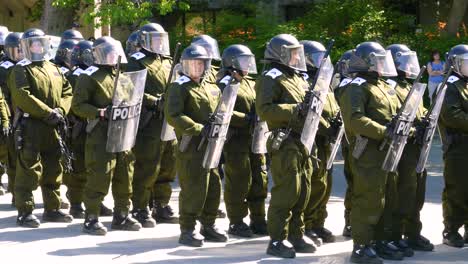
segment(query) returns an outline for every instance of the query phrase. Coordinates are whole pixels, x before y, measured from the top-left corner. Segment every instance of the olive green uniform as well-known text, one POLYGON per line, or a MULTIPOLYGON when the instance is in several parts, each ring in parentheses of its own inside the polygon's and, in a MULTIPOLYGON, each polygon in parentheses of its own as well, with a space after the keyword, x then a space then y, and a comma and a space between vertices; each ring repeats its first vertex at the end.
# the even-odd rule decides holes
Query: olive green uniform
POLYGON ((466 79, 453 75, 448 78, 446 93, 440 115, 439 124, 444 150, 444 175, 445 185, 442 195, 444 224, 447 231, 457 231, 462 225, 468 221, 468 193, 466 189, 468 185, 468 178, 466 175, 466 164, 468 164, 468 91, 466 79))
POLYGON ((192 137, 186 150, 181 153, 180 148, 176 151, 176 164, 181 190, 179 196, 179 220, 181 231, 187 231, 194 230, 197 218, 204 226, 210 226, 214 225, 220 201, 221 184, 217 169, 203 169, 202 163, 206 147, 206 143, 200 150, 196 150, 201 140, 200 134, 204 125, 208 123, 209 116, 214 112, 220 98, 220 91, 217 86, 204 80, 198 83, 183 75, 170 85, 167 90, 167 103, 165 109, 165 113, 168 123, 174 127, 180 143, 180 141, 183 135, 192 137))
MULTIPOLYGON (((242 222, 250 210, 250 218, 252 222, 258 222, 263 223, 265 220, 265 200, 267 196, 267 181, 266 160, 265 155, 252 153, 251 148, 252 140, 251 119, 253 115, 255 100, 255 81, 248 76, 243 78, 240 84, 234 109, 229 129, 227 142, 225 143, 223 151, 225 162, 224 167, 225 175, 224 198, 228 216, 230 223, 234 224, 242 222)), ((228 75, 221 80, 218 86, 223 90, 231 76, 228 75)))
POLYGON ((60 163, 61 157, 58 132, 55 128, 46 124, 43 120, 48 117, 53 108, 59 108, 65 116, 69 111, 72 98, 72 88, 57 66, 47 61, 39 62, 30 62, 25 59, 14 66, 8 78, 8 85, 11 89, 13 104, 22 110, 24 114, 21 123, 21 135, 16 131, 15 138, 22 137, 22 148, 18 150, 17 161, 17 170, 15 186, 15 204, 19 213, 30 213, 34 208, 34 201, 32 191, 41 186, 45 210, 59 210, 61 201, 59 190, 62 180, 62 167, 60 163))
POLYGON ((309 199, 311 183, 312 167, 312 162, 306 149, 299 139, 304 123, 304 118, 300 117, 298 111, 298 104, 304 100, 306 90, 308 86, 306 82, 299 73, 295 72, 284 66, 277 64, 272 64, 273 68, 260 76, 256 83, 256 91, 257 95, 256 106, 257 113, 261 119, 266 121, 274 136, 278 134, 278 129, 291 127, 291 133, 282 143, 278 150, 272 149, 272 139, 268 139, 267 146, 271 159, 271 169, 274 185, 271 191, 271 199, 268 211, 267 223, 269 235, 273 241, 280 241, 288 238, 295 239, 303 238, 304 230, 303 213, 309 199))
POLYGON ((395 175, 384 171, 381 168, 386 152, 378 149, 385 136, 386 124, 391 121, 393 115, 395 115, 400 104, 394 90, 385 81, 372 75, 362 74, 356 78, 344 89, 341 101, 342 105, 343 120, 350 140, 350 151, 354 150, 356 143, 356 136, 360 135, 368 139, 367 146, 359 158, 351 157, 351 166, 353 178, 353 196, 352 201, 353 207, 351 215, 352 236, 355 244, 362 245, 370 245, 372 240, 383 240, 377 233, 384 219, 383 215, 386 202, 390 197, 385 196, 391 183, 395 181, 395 175))
MULTIPOLYGON (((9 72, 16 63, 6 58, 0 62, 0 84, 1 90, 0 107, 0 111, 1 127, 8 127, 13 125, 12 122, 13 117, 11 96, 10 90, 7 84, 7 80, 9 72)), ((0 160, 6 167, 6 172, 8 176, 8 189, 12 194, 14 191, 14 185, 16 170, 16 153, 14 145, 14 139, 12 131, 7 138, 0 139, 0 160)))
MULTIPOLYGON (((70 124, 69 143, 74 156, 72 163, 73 171, 64 175, 64 182, 67 187, 67 197, 72 205, 77 205, 83 203, 84 190, 87 177, 85 163, 85 153, 86 133, 85 131, 86 121, 80 118, 71 110, 67 118, 70 124)), ((84 69, 78 68, 71 72, 66 76, 72 86, 73 90, 76 90, 76 83, 78 78, 84 71, 84 69)))
POLYGON ((335 129, 331 128, 331 123, 339 112, 339 107, 332 92, 328 92, 319 125, 319 129, 315 141, 317 149, 318 168, 314 168, 311 180, 311 192, 307 207, 304 213, 304 218, 306 230, 311 229, 324 227, 325 220, 328 215, 327 213, 326 206, 330 197, 332 184, 332 175, 331 170, 327 170, 327 163, 331 154, 331 150, 330 140, 331 134, 335 129))
MULTIPOLYGON (((418 183, 421 184, 418 179, 423 176, 416 173, 416 167, 421 151, 421 145, 414 143, 414 137, 409 137, 403 153, 397 168, 398 176, 397 181, 396 192, 394 195, 398 196, 398 205, 395 212, 393 214, 394 218, 392 221, 393 240, 400 240, 404 232, 411 237, 414 237, 420 234, 421 228, 414 217, 416 214, 416 210, 419 214, 417 203, 418 199, 421 195, 418 191, 418 183)), ((400 102, 402 105, 413 86, 404 78, 399 77, 386 82, 388 82, 391 86, 395 85, 395 91, 400 102)), ((425 114, 425 110, 422 103, 421 103, 415 116, 414 125, 419 126, 425 114)))
MULTIPOLYGON (((132 180, 134 169, 134 156, 132 151, 128 151, 113 153, 107 152, 106 149, 108 126, 108 120, 100 120, 91 132, 87 133, 85 148, 85 164, 87 172, 87 178, 84 193, 84 201, 87 214, 99 216, 101 203, 107 193, 112 182, 112 191, 114 202, 114 213, 127 214, 129 209, 132 192, 132 180)), ((72 112, 81 118, 91 120, 98 118, 99 114, 99 109, 105 108, 112 105, 112 99, 114 91, 114 81, 116 73, 114 67, 98 65, 90 67, 78 78, 75 89, 72 104, 72 112)))
POLYGON ((150 199, 152 189, 153 189, 154 201, 164 206, 168 204, 171 196, 172 190, 170 183, 175 180, 175 160, 176 140, 163 142, 160 138, 163 121, 163 116, 161 111, 155 108, 155 102, 164 95, 168 77, 170 72, 172 60, 162 56, 142 50, 132 55, 127 66, 128 71, 148 70, 145 87, 145 92, 142 113, 140 121, 140 128, 137 135, 135 146, 133 150, 136 158, 133 185, 134 194, 132 198, 133 207, 136 209, 145 209, 150 199), (148 120, 145 125, 145 119, 148 120))

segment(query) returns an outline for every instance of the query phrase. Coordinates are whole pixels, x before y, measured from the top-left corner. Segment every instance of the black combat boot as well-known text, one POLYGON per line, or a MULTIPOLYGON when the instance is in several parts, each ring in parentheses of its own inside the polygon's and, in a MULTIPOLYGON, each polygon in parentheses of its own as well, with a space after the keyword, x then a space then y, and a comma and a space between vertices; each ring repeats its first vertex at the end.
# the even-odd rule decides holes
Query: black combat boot
POLYGON ((142 227, 140 223, 136 220, 129 214, 128 213, 124 213, 114 212, 111 227, 111 229, 117 230, 132 231, 139 231, 142 227))
POLYGON ((163 206, 159 203, 155 203, 155 207, 153 209, 152 213, 152 217, 159 223, 177 224, 180 222, 179 221, 178 217, 174 216, 173 210, 170 206, 170 205, 163 206))
POLYGON ((201 227, 200 234, 204 236, 206 241, 215 242, 225 242, 228 240, 228 236, 225 233, 225 232, 219 229, 214 225, 208 226, 202 225, 201 227))
POLYGON ((305 231, 305 235, 311 239, 317 247, 320 247, 323 243, 322 239, 311 229, 306 229, 305 231))
POLYGON ((26 212, 28 213, 19 213, 16 222, 18 226, 26 227, 31 228, 37 228, 40 226, 40 222, 38 218, 30 212, 26 212))
POLYGON ((354 244, 353 249, 353 251, 351 255, 350 260, 351 263, 372 264, 383 264, 383 262, 376 253, 374 249, 371 245, 360 245, 354 244))
POLYGON ((143 228, 152 228, 156 226, 156 222, 150 215, 148 210, 146 209, 134 209, 132 212, 132 216, 141 224, 143 228))
POLYGON ((408 237, 407 240, 408 245, 414 250, 417 251, 432 251, 434 250, 434 246, 428 239, 421 235, 417 235, 419 236, 412 237, 408 237))
POLYGON ((251 220, 249 226, 253 233, 254 234, 264 236, 268 235, 267 224, 265 220, 259 221, 255 221, 251 220))
POLYGON ((113 216, 113 210, 109 208, 102 203, 101 202, 100 209, 100 216, 113 216))
POLYGON ((283 258, 294 258, 296 257, 296 253, 294 248, 293 245, 286 240, 278 241, 280 240, 271 240, 269 243, 266 253, 270 255, 271 255, 283 258))
POLYGON ((45 222, 60 222, 69 223, 73 221, 73 216, 70 215, 60 210, 45 210, 43 214, 42 219, 45 222))
POLYGON ((468 225, 465 225, 464 240, 465 244, 468 244, 468 225))
POLYGON ((336 238, 332 233, 332 232, 327 229, 323 227, 318 227, 320 228, 313 228, 312 231, 316 233, 319 238, 321 238, 324 243, 331 243, 335 242, 336 238))
POLYGON ((247 224, 242 221, 241 222, 229 225, 228 234, 237 236, 241 237, 245 237, 248 238, 253 237, 253 233, 251 229, 247 224))
POLYGON ((391 260, 395 260, 399 261, 404 259, 404 254, 399 250, 400 249, 390 242, 386 241, 377 241, 375 248, 378 256, 383 259, 391 260))
POLYGON ((83 208, 81 203, 74 204, 72 203, 70 207, 69 214, 73 216, 73 218, 78 219, 84 219, 85 217, 85 213, 84 208, 83 208))
POLYGON ((413 250, 408 244, 406 240, 401 239, 397 241, 392 241, 391 243, 395 246, 403 253, 404 257, 410 257, 414 256, 414 252, 413 250))
POLYGON ((185 245, 192 247, 199 247, 203 246, 203 243, 204 237, 194 230, 182 230, 179 239, 179 243, 185 245))
POLYGON ((97 216, 95 215, 87 215, 89 216, 85 216, 85 220, 84 224, 82 228, 82 232, 87 233, 93 235, 100 235, 102 236, 107 234, 107 228, 100 222, 99 221, 97 216))
POLYGON ((316 250, 316 248, 312 241, 308 241, 303 237, 299 238, 289 238, 288 240, 293 246, 295 251, 299 253, 314 253, 316 250))
POLYGON ((445 229, 443 232, 443 243, 449 246, 454 247, 460 248, 464 246, 464 242, 465 242, 462 236, 455 230, 451 230, 445 229))
POLYGON ((67 202, 62 200, 60 203, 60 209, 68 209, 70 208, 70 204, 67 202))
POLYGON ((351 238, 352 234, 352 232, 351 225, 345 225, 345 228, 344 226, 342 234, 344 237, 351 238))

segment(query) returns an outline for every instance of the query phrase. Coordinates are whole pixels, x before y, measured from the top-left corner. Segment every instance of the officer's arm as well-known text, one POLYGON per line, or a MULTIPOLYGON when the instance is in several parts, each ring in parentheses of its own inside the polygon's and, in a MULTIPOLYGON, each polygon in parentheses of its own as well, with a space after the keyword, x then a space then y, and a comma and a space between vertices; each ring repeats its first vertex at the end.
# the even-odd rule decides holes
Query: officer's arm
POLYGON ((0 115, 1 125, 4 127, 9 127, 9 120, 7 108, 8 106, 1 90, 0 91, 0 115))
POLYGON ((261 119, 270 122, 281 123, 287 125, 289 121, 293 116, 296 111, 297 104, 281 104, 275 103, 275 100, 280 97, 281 89, 275 82, 272 78, 268 76, 264 76, 263 78, 258 79, 255 90, 257 94, 256 106, 256 110, 261 119))
POLYGON ((185 101, 187 96, 187 93, 185 89, 176 83, 171 83, 167 90, 167 103, 165 109, 165 115, 167 119, 168 123, 174 127, 176 131, 180 131, 184 134, 193 135, 199 135, 204 125, 194 121, 188 116, 184 112, 185 101))
POLYGON ((48 117, 52 109, 47 105, 30 93, 30 88, 24 68, 20 66, 15 66, 12 71, 8 78, 8 83, 11 88, 12 95, 12 99, 15 105, 17 106, 25 112, 30 114, 34 117, 40 118, 42 119, 48 117))
POLYGON ((71 106, 73 91, 72 87, 70 83, 64 75, 63 78, 63 85, 61 99, 60 103, 60 107, 65 115, 66 115, 69 113, 71 106))
POLYGON ((91 104, 90 104, 92 92, 91 90, 95 85, 93 79, 85 74, 83 74, 78 77, 75 89, 74 89, 72 102, 71 105, 71 109, 74 114, 82 118, 87 119, 94 119, 99 116, 99 111, 97 107, 91 104))
POLYGON ((384 138, 385 134, 386 127, 374 121, 368 117, 366 115, 365 105, 368 99, 367 93, 363 87, 355 85, 351 85, 344 90, 343 99, 343 107, 342 111, 345 125, 347 127, 356 134, 377 140, 381 140, 384 138))
MULTIPOLYGON (((148 75, 147 76, 145 86, 145 92, 143 98, 143 106, 148 107, 154 106, 157 99, 156 97, 148 93, 149 84, 148 75)), ((125 71, 127 72, 131 72, 143 70, 146 68, 140 64, 137 60, 131 57, 129 60, 129 62, 126 66, 125 71)))
POLYGON ((468 114, 463 110, 462 101, 463 100, 456 86, 449 83, 446 93, 442 107, 440 117, 443 122, 447 127, 460 130, 464 133, 468 133, 468 114))

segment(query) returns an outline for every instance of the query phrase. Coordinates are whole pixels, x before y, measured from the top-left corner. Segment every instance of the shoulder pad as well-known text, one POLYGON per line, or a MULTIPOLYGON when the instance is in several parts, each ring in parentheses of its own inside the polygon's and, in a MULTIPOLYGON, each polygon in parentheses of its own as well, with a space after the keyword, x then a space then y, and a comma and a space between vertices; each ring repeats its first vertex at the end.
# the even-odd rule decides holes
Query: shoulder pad
POLYGON ((62 74, 65 74, 69 72, 69 69, 65 67, 61 67, 59 68, 62 74))
POLYGON ((143 53, 141 52, 137 52, 133 54, 132 53, 131 57, 137 60, 139 60, 147 56, 143 53))
POLYGON ((386 82, 386 83, 392 87, 392 89, 395 89, 396 85, 397 87, 397 82, 391 79, 387 79, 386 82))
POLYGON ((95 66, 91 66, 87 68, 83 73, 88 74, 86 75, 90 76, 94 73, 99 70, 99 68, 95 66))
POLYGON ((350 78, 345 78, 340 82, 339 87, 342 87, 347 85, 353 80, 350 78))
POLYGON ((73 75, 78 76, 85 72, 85 71, 80 68, 77 68, 73 73, 73 75))
POLYGON ((268 76, 269 76, 273 79, 276 79, 277 77, 282 75, 283 73, 277 69, 275 68, 270 69, 265 75, 268 76))
POLYGON ((356 79, 353 79, 351 83, 353 84, 357 84, 359 86, 366 82, 366 80, 362 78, 358 77, 354 78, 356 79))
POLYGON ((20 61, 17 63, 17 65, 24 66, 31 64, 31 60, 30 62, 28 59, 24 59, 20 61))
POLYGON ((9 61, 5 61, 1 63, 0 66, 1 67, 6 68, 4 69, 8 69, 13 66, 14 66, 14 63, 13 63, 9 61))
POLYGON ((459 80, 460 79, 456 76, 452 75, 448 78, 447 82, 452 83, 453 83, 459 80))
POLYGON ((186 76, 182 76, 175 80, 176 84, 177 82, 180 86, 181 85, 190 81, 190 80, 191 79, 186 76))
POLYGON ((302 73, 302 75, 303 79, 307 81, 309 79, 309 75, 306 73, 302 73))
POLYGON ((227 85, 228 85, 228 84, 232 77, 228 75, 225 76, 225 77, 221 79, 219 83, 221 83, 227 85))

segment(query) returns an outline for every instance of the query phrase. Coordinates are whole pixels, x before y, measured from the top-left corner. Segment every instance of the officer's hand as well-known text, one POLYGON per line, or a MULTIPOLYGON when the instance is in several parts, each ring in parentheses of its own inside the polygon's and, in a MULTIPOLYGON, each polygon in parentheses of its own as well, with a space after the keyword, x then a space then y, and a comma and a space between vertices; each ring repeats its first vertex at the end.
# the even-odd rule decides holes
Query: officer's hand
POLYGON ((423 144, 425 132, 426 131, 426 127, 422 125, 420 125, 415 127, 414 139, 414 143, 421 145, 423 144))
POLYGON ((200 135, 201 136, 205 138, 208 138, 209 136, 210 131, 211 129, 211 125, 209 124, 205 124, 202 129, 200 135))
POLYGON ((149 110, 161 112, 164 110, 164 97, 160 96, 161 97, 156 97, 156 98, 153 102, 149 107, 149 110))
POLYGON ((304 117, 305 118, 307 116, 308 110, 309 105, 303 102, 298 104, 297 105, 297 112, 300 117, 304 117))
POLYGON ((10 135, 11 129, 10 125, 9 124, 5 124, 5 126, 2 126, 2 130, 1 132, 3 137, 8 137, 10 135))
POLYGON ((110 119, 112 106, 107 106, 109 107, 103 108, 98 109, 98 117, 102 120, 106 120, 110 119))
POLYGON ((59 108, 55 108, 49 113, 48 117, 44 120, 47 124, 52 126, 56 126, 60 123, 64 122, 65 120, 64 116, 63 116, 62 112, 59 108))
POLYGON ((310 100, 312 96, 312 92, 310 91, 306 91, 305 96, 303 102, 304 104, 308 105, 310 104, 310 100))

